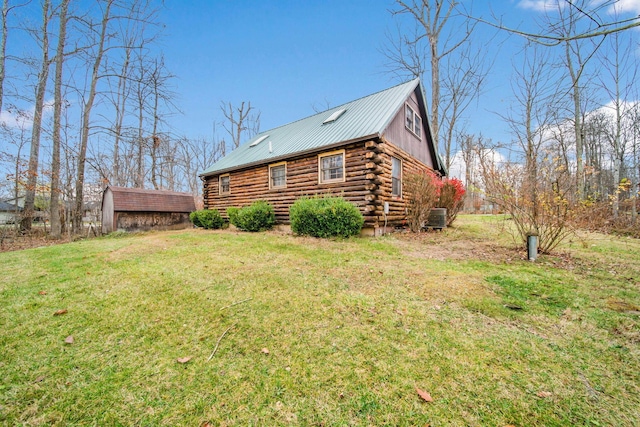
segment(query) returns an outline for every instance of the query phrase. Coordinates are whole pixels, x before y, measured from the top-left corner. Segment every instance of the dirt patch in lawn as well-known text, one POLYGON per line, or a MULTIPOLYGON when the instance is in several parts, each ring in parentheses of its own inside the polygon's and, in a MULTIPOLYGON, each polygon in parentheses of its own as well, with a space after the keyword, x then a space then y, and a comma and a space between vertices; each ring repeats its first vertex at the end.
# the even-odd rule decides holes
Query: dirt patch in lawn
POLYGON ((506 246, 490 241, 471 238, 451 238, 444 233, 438 232, 430 232, 421 234, 405 233, 399 233, 395 235, 399 247, 406 255, 418 258, 440 260, 473 260, 496 262, 507 262, 526 259, 526 253, 522 250, 513 246, 506 246))

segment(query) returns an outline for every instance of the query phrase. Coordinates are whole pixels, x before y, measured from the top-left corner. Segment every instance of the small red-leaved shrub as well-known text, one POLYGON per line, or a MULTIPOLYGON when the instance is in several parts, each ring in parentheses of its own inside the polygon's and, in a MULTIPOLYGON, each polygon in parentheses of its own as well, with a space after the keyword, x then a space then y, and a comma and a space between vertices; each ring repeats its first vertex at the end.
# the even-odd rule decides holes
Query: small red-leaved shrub
POLYGON ((447 209, 447 226, 450 226, 455 220, 458 214, 463 207, 464 203, 464 196, 466 191, 461 180, 457 178, 450 178, 446 177, 441 181, 442 185, 440 189, 439 198, 436 206, 438 207, 447 209))
POLYGON ((422 172, 418 173, 409 174, 405 181, 405 190, 409 194, 406 202, 407 214, 407 223, 412 232, 419 232, 427 220, 431 211, 434 207, 447 208, 447 226, 450 226, 455 220, 458 214, 463 207, 465 190, 464 186, 461 180, 457 178, 442 178, 430 169, 422 172))

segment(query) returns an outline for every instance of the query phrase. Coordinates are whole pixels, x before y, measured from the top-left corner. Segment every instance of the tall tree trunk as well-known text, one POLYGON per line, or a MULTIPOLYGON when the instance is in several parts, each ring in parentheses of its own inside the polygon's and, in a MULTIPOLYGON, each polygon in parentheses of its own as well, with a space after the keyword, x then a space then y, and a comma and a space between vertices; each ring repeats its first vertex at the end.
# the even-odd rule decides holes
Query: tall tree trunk
POLYGON ((119 186, 123 186, 125 183, 122 173, 120 162, 120 143, 122 136, 122 129, 124 120, 127 97, 127 89, 129 65, 131 53, 131 47, 127 46, 125 49, 125 60, 122 67, 121 74, 118 78, 118 90, 116 104, 116 117, 114 134, 113 179, 114 183, 119 186))
POLYGON ((1 29, 0 36, 0 112, 2 111, 3 101, 5 73, 6 51, 7 29, 7 20, 9 9, 8 0, 3 0, 2 11, 0 17, 0 25, 1 29))
POLYGON ((60 205, 59 207, 60 195, 60 161, 61 139, 61 119, 63 99, 62 98, 62 77, 64 58, 64 52, 66 40, 67 18, 68 6, 70 0, 62 0, 60 7, 59 20, 59 30, 57 51, 55 61, 54 98, 54 114, 53 121, 51 182, 50 212, 51 228, 51 234, 54 239, 59 239, 61 235, 60 205))
POLYGON ((73 223, 73 231, 77 234, 81 232, 83 227, 83 203, 86 155, 88 143, 91 113, 96 93, 96 89, 101 65, 104 52, 111 7, 114 0, 107 0, 101 23, 101 29, 95 58, 93 63, 92 74, 89 91, 83 110, 81 136, 80 148, 78 154, 78 163, 76 185, 75 191, 76 195, 73 223))
POLYGON ((565 44, 565 51, 568 69, 570 74, 572 85, 572 93, 574 121, 574 128, 576 152, 576 187, 578 200, 582 200, 585 196, 584 191, 584 174, 583 153, 584 149, 583 142, 584 137, 583 132, 581 102, 581 93, 579 85, 580 75, 582 71, 582 65, 580 65, 580 70, 575 70, 571 56, 570 42, 568 40, 565 44))
POLYGON ((161 142, 162 142, 160 138, 157 134, 157 130, 159 121, 159 107, 161 76, 162 71, 156 59, 154 69, 152 75, 151 74, 152 80, 151 81, 153 93, 153 116, 152 139, 151 155, 152 159, 151 174, 152 183, 156 191, 159 187, 157 180, 157 171, 156 171, 158 164, 157 157, 161 142))
POLYGON ((26 193, 25 194, 25 202, 21 227, 22 230, 31 230, 35 207, 35 197, 38 174, 40 142, 42 122, 42 116, 50 63, 49 54, 48 26, 49 22, 50 0, 44 0, 43 6, 42 41, 42 56, 41 69, 38 75, 38 81, 36 91, 32 129, 31 145, 28 172, 26 193))

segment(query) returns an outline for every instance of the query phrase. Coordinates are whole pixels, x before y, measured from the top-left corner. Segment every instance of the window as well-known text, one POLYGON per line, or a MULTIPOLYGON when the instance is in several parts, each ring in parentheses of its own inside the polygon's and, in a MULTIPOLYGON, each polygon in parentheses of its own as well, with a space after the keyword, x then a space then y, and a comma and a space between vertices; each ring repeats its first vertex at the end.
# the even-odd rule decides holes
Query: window
POLYGON ((405 124, 406 128, 410 130, 413 133, 420 138, 421 137, 422 123, 420 116, 407 104, 405 106, 405 124))
POLYGON ((421 137, 421 129, 422 131, 421 123, 421 119, 416 113, 414 123, 415 123, 414 132, 418 137, 421 137))
POLYGON ((405 111, 406 121, 405 125, 409 130, 413 131, 414 127, 414 117, 415 113, 414 112, 409 105, 405 105, 405 111))
POLYGON ((319 156, 319 181, 320 183, 344 181, 344 149, 343 151, 327 153, 319 156))
POLYGON ((279 188, 286 187, 286 163, 280 163, 279 164, 269 165, 270 189, 279 188))
POLYGON ((229 193, 230 191, 230 177, 227 173, 227 175, 224 175, 220 176, 219 181, 219 193, 222 194, 229 193))
POLYGON ((402 163, 400 159, 392 157, 392 196, 397 197, 402 197, 402 163))

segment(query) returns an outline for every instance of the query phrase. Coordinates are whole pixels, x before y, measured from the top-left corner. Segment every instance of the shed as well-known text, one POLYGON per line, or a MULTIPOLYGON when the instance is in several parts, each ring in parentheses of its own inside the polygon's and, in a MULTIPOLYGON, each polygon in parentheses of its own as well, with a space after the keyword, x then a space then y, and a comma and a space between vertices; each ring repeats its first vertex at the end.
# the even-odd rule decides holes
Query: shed
POLYGON ((189 213, 196 210, 193 195, 188 193, 107 186, 103 193, 102 202, 102 232, 106 234, 116 230, 135 231, 177 229, 190 227, 189 213))

